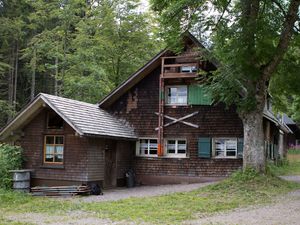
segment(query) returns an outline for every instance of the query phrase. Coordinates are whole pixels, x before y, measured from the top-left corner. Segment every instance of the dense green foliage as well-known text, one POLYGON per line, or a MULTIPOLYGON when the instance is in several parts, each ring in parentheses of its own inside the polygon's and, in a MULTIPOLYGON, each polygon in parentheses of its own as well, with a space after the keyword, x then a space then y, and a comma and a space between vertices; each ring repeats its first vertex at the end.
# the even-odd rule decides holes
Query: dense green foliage
POLYGON ((12 187, 12 173, 8 171, 13 170, 20 169, 22 164, 22 150, 21 148, 17 146, 13 146, 5 144, 0 144, 0 188, 7 188, 7 189, 12 187))
MULTIPOLYGON (((236 104, 242 112, 254 111, 261 101, 258 96, 259 89, 268 88, 268 82, 274 80, 274 94, 282 95, 290 98, 290 102, 294 101, 290 96, 295 95, 300 96, 299 87, 300 79, 297 75, 299 70, 299 53, 300 41, 299 36, 295 35, 289 43, 288 52, 278 65, 272 68, 272 73, 267 74, 266 68, 270 67, 274 59, 282 54, 281 38, 288 38, 281 35, 288 24, 283 24, 287 17, 288 9, 291 1, 227 1, 186 0, 180 1, 168 1, 152 0, 152 8, 160 14, 160 21, 166 37, 170 44, 178 48, 177 42, 183 32, 190 30, 194 32, 204 42, 208 40, 208 45, 211 50, 211 57, 215 57, 219 62, 218 70, 210 77, 209 82, 205 83, 213 94, 215 99, 226 103, 229 105, 236 104)), ((291 33, 300 33, 296 28, 291 33)), ((298 6, 294 6, 299 14, 299 2, 298 6)), ((299 21, 294 25, 299 28, 299 21)))
POLYGON ((0 190, 0 212, 27 213, 40 213, 49 219, 53 215, 60 216, 69 215, 73 210, 77 213, 81 211, 88 213, 91 217, 96 216, 103 218, 108 218, 114 221, 121 221, 124 223, 130 223, 133 221, 139 223, 164 224, 181 224, 185 221, 210 214, 240 207, 256 204, 264 204, 272 202, 275 197, 299 188, 299 184, 284 181, 273 176, 260 175, 253 171, 248 170, 245 172, 238 172, 232 175, 232 177, 217 184, 211 185, 191 192, 170 194, 162 196, 139 198, 132 198, 110 202, 82 202, 77 199, 73 200, 57 200, 45 198, 35 198, 27 195, 9 192, 0 190))
MULTIPOLYGON (((36 0, 2 0, 0 6, 0 100, 12 109, 17 111, 41 92, 49 93, 89 102, 96 103, 104 96, 148 60, 161 49, 161 43, 157 37, 157 29, 154 16, 146 11, 139 11, 139 0, 115 0, 89 1, 75 0, 71 1, 57 0, 52 1, 36 0)), ((10 113, 9 109, 2 113, 5 121, 10 113)), ((0 127, 4 124, 1 117, 0 127)))

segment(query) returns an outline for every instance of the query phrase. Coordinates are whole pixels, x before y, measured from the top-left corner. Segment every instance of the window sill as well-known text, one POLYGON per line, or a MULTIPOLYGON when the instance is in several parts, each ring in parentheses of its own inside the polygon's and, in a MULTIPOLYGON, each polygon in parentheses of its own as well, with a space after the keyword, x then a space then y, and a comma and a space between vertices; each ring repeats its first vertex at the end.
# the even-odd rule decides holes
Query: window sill
POLYGON ((172 159, 186 159, 190 157, 186 156, 169 156, 171 155, 167 156, 169 155, 161 156, 151 156, 141 155, 137 155, 134 157, 141 158, 155 159, 159 158, 158 159, 164 158, 169 159, 167 158, 172 159))
POLYGON ((161 157, 162 158, 171 158, 175 159, 173 158, 177 159, 181 159, 190 158, 188 156, 184 155, 185 156, 175 155, 166 155, 161 157))
POLYGON ((40 166, 40 168, 49 169, 64 169, 65 168, 63 164, 42 164, 44 165, 40 166))
POLYGON ((185 104, 165 104, 166 107, 173 108, 187 108, 191 105, 185 104))
POLYGON ((227 159, 225 160, 230 159, 240 159, 236 157, 223 157, 215 158, 217 157, 212 157, 212 159, 218 160, 222 160, 227 159))

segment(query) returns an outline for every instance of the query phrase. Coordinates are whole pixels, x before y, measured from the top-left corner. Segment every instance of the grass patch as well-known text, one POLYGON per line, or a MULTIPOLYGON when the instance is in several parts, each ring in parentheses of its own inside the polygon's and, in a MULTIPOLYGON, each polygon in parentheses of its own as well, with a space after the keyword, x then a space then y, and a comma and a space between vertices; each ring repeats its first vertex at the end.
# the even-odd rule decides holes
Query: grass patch
POLYGON ((289 155, 300 155, 300 149, 289 149, 288 152, 289 155))
POLYGON ((243 172, 237 172, 230 178, 218 184, 205 187, 195 191, 185 193, 181 193, 149 198, 133 198, 115 202, 90 203, 82 205, 84 210, 94 212, 98 212, 98 217, 108 218, 115 220, 129 220, 139 222, 143 221, 158 224, 179 224, 186 220, 193 219, 195 215, 204 215, 248 205, 257 204, 262 204, 270 202, 276 195, 283 194, 295 189, 300 188, 299 184, 284 181, 273 176, 265 176, 259 175, 253 172, 241 173, 243 172))
POLYGON ((170 194, 162 196, 139 198, 131 198, 114 202, 103 202, 85 203, 78 201, 61 200, 45 198, 34 198, 30 196, 1 190, 0 193, 0 215, 4 212, 17 212, 21 213, 26 212, 54 213, 66 216, 68 212, 78 210, 89 212, 101 218, 108 218, 114 221, 123 221, 148 222, 152 224, 180 224, 184 221, 194 219, 196 215, 200 216, 244 206, 256 204, 262 204, 271 202, 275 196, 289 192, 300 188, 300 184, 284 181, 273 176, 269 176, 259 175, 252 171, 247 171, 246 173, 238 172, 234 174, 231 178, 217 184, 208 186, 191 192, 170 194))
POLYGON ((287 156, 287 158, 288 160, 281 161, 283 162, 278 166, 277 166, 272 163, 271 163, 268 165, 271 172, 272 173, 278 176, 285 175, 300 175, 300 155, 296 154, 290 154, 290 152, 287 156))

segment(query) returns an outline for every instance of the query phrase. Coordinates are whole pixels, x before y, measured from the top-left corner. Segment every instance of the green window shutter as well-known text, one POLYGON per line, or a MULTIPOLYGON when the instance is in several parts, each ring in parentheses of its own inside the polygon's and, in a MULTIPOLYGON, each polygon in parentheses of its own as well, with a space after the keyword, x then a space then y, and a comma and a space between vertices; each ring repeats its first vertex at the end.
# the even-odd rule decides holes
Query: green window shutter
POLYGON ((191 105, 211 105, 212 101, 211 96, 210 94, 204 91, 204 88, 197 84, 194 84, 189 86, 188 95, 188 103, 191 105))
POLYGON ((206 138, 199 138, 198 143, 198 157, 205 158, 211 158, 211 138, 210 138, 204 137, 206 138))
POLYGON ((238 138, 237 145, 237 158, 243 158, 243 138, 238 138))

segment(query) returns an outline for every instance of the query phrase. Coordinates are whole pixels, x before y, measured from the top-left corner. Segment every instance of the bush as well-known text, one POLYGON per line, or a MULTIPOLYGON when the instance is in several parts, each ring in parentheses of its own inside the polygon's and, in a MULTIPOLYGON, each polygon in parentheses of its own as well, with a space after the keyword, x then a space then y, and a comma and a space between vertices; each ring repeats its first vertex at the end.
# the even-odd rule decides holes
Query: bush
POLYGON ((12 176, 11 172, 8 172, 11 170, 20 169, 22 165, 22 148, 18 146, 13 146, 6 144, 1 144, 0 142, 0 188, 3 188, 8 189, 12 187, 12 176))

